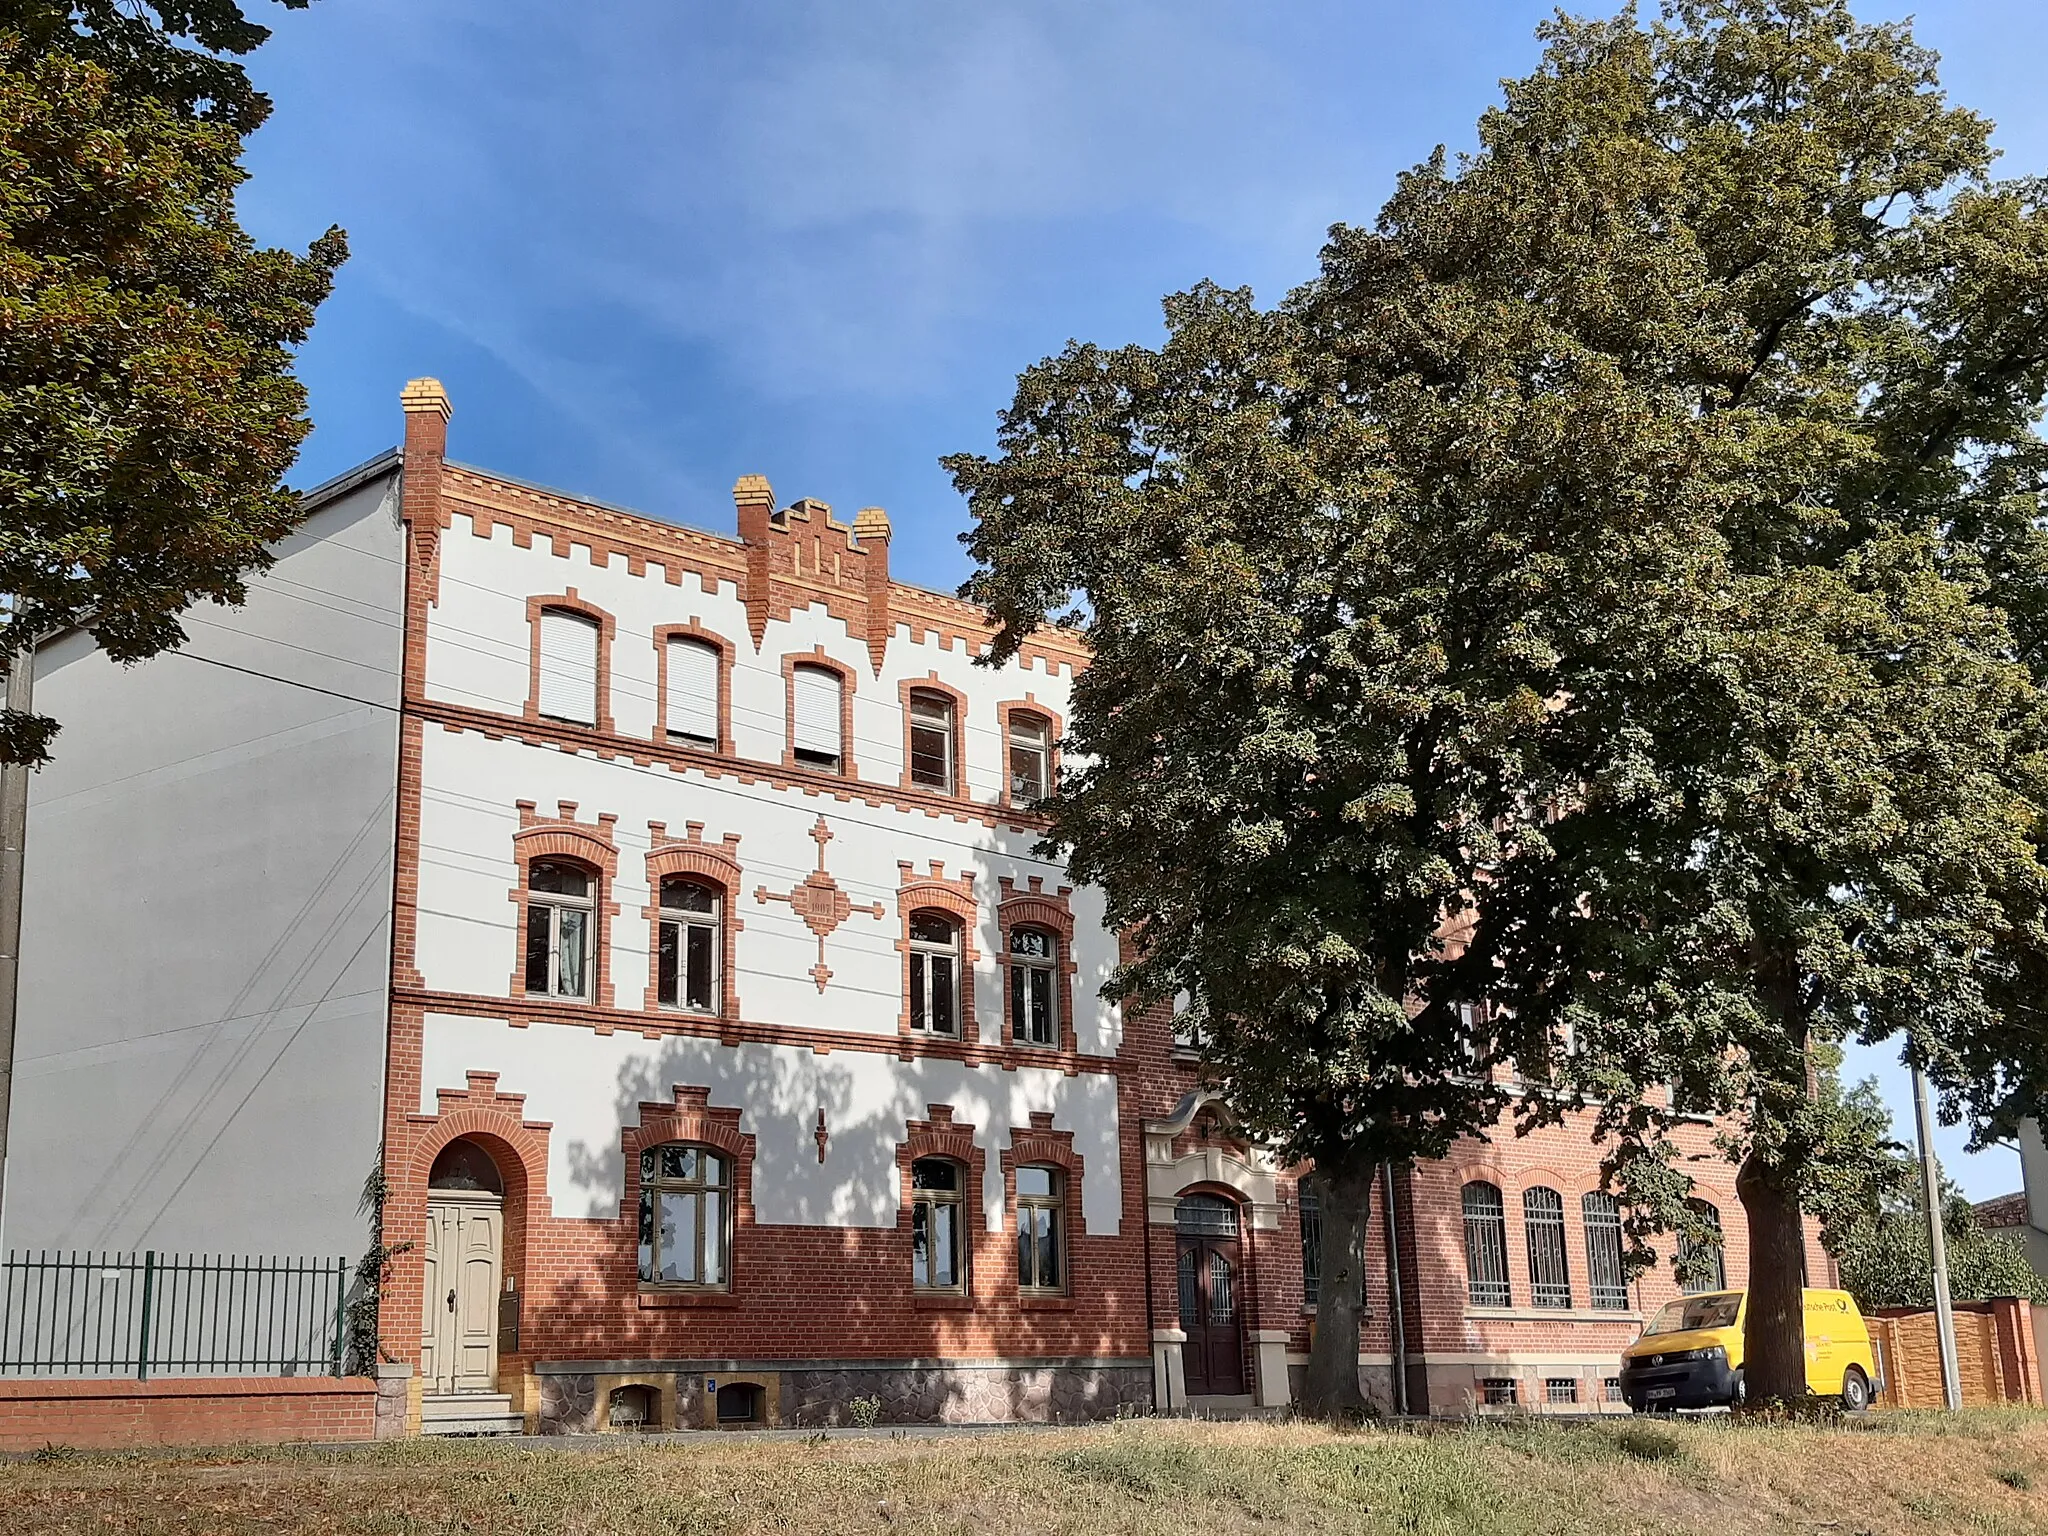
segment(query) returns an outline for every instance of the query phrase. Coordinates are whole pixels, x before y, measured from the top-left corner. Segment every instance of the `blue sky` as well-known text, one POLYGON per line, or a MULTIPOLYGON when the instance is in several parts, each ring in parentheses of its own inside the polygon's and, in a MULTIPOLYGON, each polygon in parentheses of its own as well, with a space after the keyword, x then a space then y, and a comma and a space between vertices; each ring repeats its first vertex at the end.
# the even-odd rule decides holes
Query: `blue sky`
MULTIPOLYGON (((268 9, 277 34, 251 64, 278 111, 252 144, 243 216, 259 239, 302 246, 331 222, 348 229, 354 252, 301 360, 317 425, 294 480, 309 485, 372 455, 398 436, 397 390, 413 375, 438 375, 452 394, 454 457, 681 521, 729 531, 733 479, 764 472, 782 497, 887 507, 897 529, 892 562, 904 578, 948 590, 964 577, 964 509, 935 461, 947 451, 987 449, 1018 370, 1075 337, 1111 344, 1159 337, 1159 298, 1208 277, 1272 300, 1309 275, 1328 224, 1371 221, 1400 171, 1441 142, 1464 148, 1499 79, 1534 65, 1533 27, 1552 8, 1519 0, 976 0, 758 0, 739 6, 691 0, 323 0, 306 13, 268 9)), ((1998 120, 2005 173, 2048 169, 2048 110, 2038 90, 2048 31, 2041 0, 1946 0, 1917 7, 1919 37, 1942 52, 1951 95, 1998 120)), ((1961 1157, 1959 1130, 1944 1145, 1948 1165, 1980 1199, 2019 1185, 2012 1152, 1961 1157)), ((1880 1055, 1851 1065, 1882 1077, 1902 1133, 1911 1125, 1903 1076, 1880 1055)), ((1868 19, 1905 15, 1905 7, 1864 4, 1868 19)))

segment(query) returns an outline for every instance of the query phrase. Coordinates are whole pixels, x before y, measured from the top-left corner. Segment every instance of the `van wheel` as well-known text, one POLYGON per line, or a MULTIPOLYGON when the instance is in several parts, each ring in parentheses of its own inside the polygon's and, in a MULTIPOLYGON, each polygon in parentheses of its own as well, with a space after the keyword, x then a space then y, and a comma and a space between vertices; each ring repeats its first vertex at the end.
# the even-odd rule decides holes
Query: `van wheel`
POLYGON ((1871 1400, 1871 1389, 1868 1379, 1859 1367, 1851 1366, 1845 1372, 1841 1395, 1841 1399, 1844 1409, 1851 1413, 1862 1413, 1869 1408, 1871 1400))
POLYGON ((1739 1408, 1746 1404, 1747 1395, 1745 1374, 1739 1367, 1733 1374, 1732 1383, 1731 1406, 1739 1408))

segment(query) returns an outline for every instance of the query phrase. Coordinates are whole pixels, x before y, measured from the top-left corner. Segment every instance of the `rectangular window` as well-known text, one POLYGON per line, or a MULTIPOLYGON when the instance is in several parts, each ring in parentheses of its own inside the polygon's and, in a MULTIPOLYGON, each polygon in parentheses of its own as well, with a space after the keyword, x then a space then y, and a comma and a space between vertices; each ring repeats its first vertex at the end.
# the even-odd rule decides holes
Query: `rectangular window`
POLYGON ((540 612, 538 712, 549 718, 586 725, 596 725, 598 717, 597 699, 600 628, 596 620, 569 610, 545 608, 540 612))
POLYGON ((1016 1170, 1019 1287, 1024 1291, 1055 1292, 1063 1290, 1063 1176, 1055 1169, 1032 1166, 1016 1170))
POLYGON ((952 701, 942 695, 913 691, 910 696, 909 740, 910 758, 910 777, 913 784, 946 793, 953 792, 954 712, 952 701))
POLYGON ((1010 720, 1008 743, 1011 801, 1026 804, 1042 799, 1048 794, 1050 785, 1050 731, 1045 721, 1033 715, 1013 715, 1010 720))
POLYGON ((1606 1401, 1613 1402, 1620 1402, 1624 1400, 1619 1376, 1603 1378, 1603 1395, 1606 1401))
POLYGON ((1575 1404, 1578 1400, 1578 1381, 1572 1378, 1545 1378, 1545 1399, 1548 1404, 1575 1404))
POLYGON ((1304 1306, 1312 1307, 1318 1306, 1322 1231, 1321 1227, 1319 1194, 1316 1186, 1304 1180, 1298 1186, 1302 1260, 1304 1306))
POLYGON ((707 642, 678 636, 667 641, 665 727, 668 735, 696 745, 715 747, 719 739, 718 718, 720 671, 718 650, 707 642))
POLYGON ((793 670, 792 752, 799 763, 833 772, 840 771, 843 759, 842 724, 842 681, 836 673, 818 666, 797 666, 793 670))
POLYGON ((941 1159, 921 1159, 913 1164, 912 1177, 914 1195, 912 1216, 913 1284, 916 1289, 957 1290, 963 1285, 964 1235, 962 1217, 961 1165, 941 1159))
POLYGON ((1515 1405, 1518 1401, 1518 1382, 1512 1378, 1487 1378, 1480 1380, 1483 1402, 1488 1405, 1500 1406, 1515 1405))
POLYGON ((719 1011, 718 979, 721 898, 714 890, 684 877, 666 879, 661 883, 658 931, 658 1002, 663 1006, 707 1013, 719 1011))

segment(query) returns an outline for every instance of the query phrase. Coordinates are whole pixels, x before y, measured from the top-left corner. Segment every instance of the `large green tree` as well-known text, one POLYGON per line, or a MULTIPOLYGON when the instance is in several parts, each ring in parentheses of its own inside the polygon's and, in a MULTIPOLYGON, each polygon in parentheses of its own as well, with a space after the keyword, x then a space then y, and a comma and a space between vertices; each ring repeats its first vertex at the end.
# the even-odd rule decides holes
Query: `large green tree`
POLYGON ((1356 1398, 1350 1327, 1371 1167, 1493 1126, 1507 1057, 1554 1089, 1514 1099, 1525 1119, 1597 1113, 1638 1231, 1683 1222, 1685 1177, 1669 1134, 1679 1109, 1728 1112, 1752 1243, 1749 1361, 1756 1396, 1803 1392, 1799 1293, 1803 1204, 1827 1213, 1868 1180, 1872 1140, 1822 1070, 1833 1039, 1904 1036, 1960 1107, 2029 1102, 2021 979, 2041 954, 2037 695, 1986 572, 2025 589, 2039 499, 2021 470, 2047 361, 2024 273, 2040 231, 2034 188, 1985 182, 1987 124, 1941 100, 1930 60, 1901 28, 1864 28, 1832 0, 1730 0, 1545 27, 1545 61, 1480 122, 1478 152, 1452 166, 1441 154, 1404 178, 1374 228, 1333 230, 1318 277, 1273 312, 1206 287, 1170 302, 1163 348, 1074 348, 1024 374, 993 457, 947 461, 976 514, 974 595, 992 605, 1006 650, 1038 620, 1070 609, 1097 651, 1072 711, 1081 766, 1054 802, 1052 839, 1134 935, 1138 958, 1117 981, 1144 996, 1186 991, 1210 1033, 1209 1067, 1246 1119, 1325 1180, 1325 1310, 1307 1396, 1324 1409, 1356 1398), (1475 1032, 1456 1017, 1472 1001, 1494 1005, 1475 1032), (1995 319, 1961 296, 2000 293, 1995 319))
POLYGON ((1573 1040, 1578 1053, 1554 1063, 1569 1091, 1526 1106, 1536 1117, 1590 1104, 1617 1138, 1616 1165, 1636 1207, 1662 1219, 1683 1190, 1659 1083, 1676 1084, 1679 1107, 1728 1113, 1750 1243, 1746 1368, 1752 1398, 1802 1396, 1803 1209, 1830 1218, 1868 1174, 1872 1143, 1819 1071, 1834 1042, 1896 1040, 1945 1090, 1950 1112, 2005 1119, 2039 1105, 2040 1024, 2013 977, 2038 974, 2044 948, 2039 695, 1989 569, 2022 551, 2040 518, 2038 416, 2048 369, 2040 259, 2047 230, 2038 183, 1990 184, 1987 123, 1943 100, 1932 60, 1901 26, 1862 26, 1835 0, 1728 0, 1672 6, 1666 24, 1559 23, 1546 62, 1570 132, 1610 133, 1675 166, 1673 193, 1645 212, 1686 257, 1680 291, 1722 345, 1675 359, 1669 375, 1691 399, 1717 554, 1715 580, 1649 615, 1647 650, 1623 632, 1561 666, 1553 759, 1578 765, 1554 790, 1570 804, 1538 857, 1506 867, 1489 897, 1501 999, 1528 1038, 1573 1040))
MULTIPOLYGON (((292 358, 347 251, 340 230, 328 230, 304 255, 258 247, 240 227, 234 207, 243 141, 270 109, 237 60, 269 35, 230 0, 138 5, 119 0, 0 2, 0 592, 8 595, 0 653, 52 628, 83 623, 116 660, 139 660, 183 641, 177 614, 196 600, 241 601, 245 575, 268 565, 268 547, 300 520, 296 497, 279 483, 309 428, 292 358)), ((45 759, 57 721, 12 711, 0 716, 0 759, 32 763, 45 759)))

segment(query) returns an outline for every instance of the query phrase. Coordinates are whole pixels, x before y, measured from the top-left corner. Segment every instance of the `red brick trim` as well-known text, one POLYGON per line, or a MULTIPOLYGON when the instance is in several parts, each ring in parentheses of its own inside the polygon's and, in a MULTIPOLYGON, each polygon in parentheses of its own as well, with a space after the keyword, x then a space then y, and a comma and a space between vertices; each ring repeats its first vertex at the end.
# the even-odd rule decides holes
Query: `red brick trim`
POLYGON ((579 614, 596 622, 599 627, 596 692, 596 726, 580 728, 576 723, 551 718, 548 723, 572 730, 593 730, 608 735, 616 732, 611 705, 611 657, 618 624, 614 615, 580 597, 572 586, 560 594, 528 597, 527 604, 529 631, 529 691, 523 710, 524 719, 540 723, 540 653, 541 613, 550 608, 579 614))
POLYGON ((918 810, 935 819, 948 819, 960 825, 1033 831, 1047 826, 1047 818, 1024 809, 981 805, 924 791, 905 792, 897 786, 855 781, 808 767, 721 759, 717 754, 671 742, 657 745, 649 737, 602 737, 590 728, 500 714, 415 696, 407 700, 407 714, 419 720, 432 720, 451 733, 473 731, 493 740, 509 740, 647 768, 663 768, 677 774, 699 773, 709 780, 729 779, 746 786, 761 786, 885 810, 918 810))
POLYGON ((130 1451, 143 1446, 189 1446, 370 1441, 376 1430, 377 1383, 365 1378, 207 1378, 152 1379, 12 1379, 0 1381, 0 1452, 33 1452, 51 1446, 130 1451))
POLYGON ((703 822, 686 822, 686 839, 670 838, 664 822, 648 822, 650 851, 645 857, 649 900, 641 911, 648 924, 648 978, 643 1005, 648 1012, 688 1012, 664 1008, 659 1001, 659 923, 661 919, 660 891, 664 877, 687 874, 719 889, 722 903, 720 923, 720 1005, 714 1018, 736 1020, 740 1013, 735 960, 735 934, 745 926, 738 909, 742 872, 738 857, 740 834, 726 833, 718 846, 702 841, 703 822))
POLYGON ((391 1190, 386 1210, 384 1243, 412 1245, 394 1260, 380 1315, 380 1349, 387 1357, 418 1364, 422 1326, 423 1242, 429 1195, 428 1181, 435 1158, 452 1141, 468 1138, 490 1154, 504 1182, 501 1269, 523 1296, 528 1290, 528 1233, 551 1216, 548 1174, 549 1123, 524 1119, 524 1095, 500 1094, 496 1072, 469 1071, 464 1089, 438 1088, 433 1114, 407 1113, 397 1124, 394 1144, 387 1149, 386 1168, 391 1190))
POLYGON ((968 1298, 976 1296, 977 1276, 985 1272, 981 1251, 986 1234, 984 1194, 986 1152, 977 1144, 974 1126, 955 1122, 951 1105, 927 1105, 928 1119, 906 1121, 906 1138, 897 1148, 900 1198, 897 1228, 904 1236, 903 1270, 906 1289, 922 1299, 949 1298, 949 1291, 916 1292, 911 1280, 913 1268, 910 1240, 913 1218, 912 1164, 921 1158, 939 1158, 959 1164, 964 1170, 961 1198, 963 1239, 966 1246, 961 1293, 968 1298))
POLYGON ((1008 1259, 1010 1293, 1018 1294, 1016 1239, 1018 1233, 1016 1175, 1019 1167, 1041 1165, 1057 1167, 1062 1171, 1062 1192, 1066 1234, 1061 1301, 1078 1293, 1075 1271, 1080 1238, 1087 1234, 1081 1188, 1086 1159, 1073 1151, 1073 1132, 1053 1130, 1053 1113, 1031 1112, 1029 1129, 1011 1128, 1008 1147, 999 1153, 1004 1185, 1004 1230, 1010 1240, 1005 1246, 1008 1259))
MULTIPOLYGON (((533 801, 516 801, 521 826, 513 835, 513 855, 518 881, 507 896, 515 906, 514 966, 507 990, 511 998, 525 998, 525 940, 531 864, 539 858, 565 859, 585 866, 598 877, 593 903, 594 931, 592 938, 593 991, 590 1002, 605 1010, 614 1006, 610 959, 612 920, 618 916, 619 904, 613 899, 618 857, 613 831, 617 819, 614 813, 601 813, 595 825, 576 821, 577 802, 560 801, 556 817, 540 817, 533 801)), ((548 999, 577 1006, 575 999, 548 999)))
POLYGON ((999 778, 1000 803, 1007 808, 1028 810, 1027 806, 1013 799, 1009 759, 1011 722, 1014 715, 1033 716, 1046 724, 1048 741, 1047 782, 1048 791, 1059 782, 1064 722, 1059 713, 1037 702, 1034 695, 1028 691, 1023 701, 1000 701, 997 706, 1001 771, 999 778))
MULTIPOLYGON (((530 548, 535 535, 547 537, 555 556, 565 559, 580 546, 596 566, 623 558, 631 575, 642 576, 649 565, 662 564, 670 583, 693 574, 709 594, 724 580, 737 586, 758 649, 770 618, 786 621, 798 610, 821 604, 856 636, 868 636, 876 621, 863 611, 876 573, 861 571, 862 562, 885 556, 881 542, 865 551, 820 503, 805 503, 805 515, 774 522, 772 491, 764 477, 746 475, 734 489, 741 539, 737 541, 501 480, 481 470, 451 467, 446 474, 448 489, 478 537, 490 538, 497 523, 510 527, 516 547, 530 548), (838 554, 836 581, 829 575, 835 564, 820 554, 838 554)), ((971 657, 987 650, 992 630, 986 610, 960 599, 889 581, 887 626, 908 625, 911 643, 933 642, 971 657)), ((1033 631, 1019 653, 1023 666, 1043 665, 1049 674, 1077 675, 1089 662, 1080 634, 1047 626, 1033 631)))
POLYGON ((854 669, 828 655, 821 644, 811 652, 785 654, 781 660, 785 687, 785 722, 782 766, 785 770, 808 771, 828 780, 835 776, 799 763, 794 754, 795 714, 795 672, 799 665, 816 667, 834 674, 840 678, 840 737, 842 749, 839 777, 855 780, 858 776, 854 748, 852 706, 857 684, 857 673, 854 669))
POLYGON ((961 935, 959 991, 960 1014, 958 1039, 963 1043, 979 1041, 975 1005, 976 978, 980 956, 977 944, 978 910, 971 871, 947 880, 942 861, 930 861, 928 876, 917 876, 910 861, 899 861, 898 903, 900 930, 897 945, 901 958, 899 973, 902 1003, 899 1013, 899 1035, 904 1041, 949 1038, 929 1031, 912 1031, 910 1020, 911 944, 910 923, 915 912, 935 909, 955 919, 961 935))
POLYGON ((965 737, 969 726, 969 702, 965 694, 940 680, 936 671, 931 671, 922 679, 905 678, 899 682, 902 764, 898 785, 903 790, 928 795, 947 794, 951 797, 972 799, 966 777, 965 737), (946 699, 952 712, 950 776, 953 784, 950 791, 941 791, 913 782, 911 755, 912 695, 918 691, 946 699))
MULTIPOLYGON (((732 671, 734 663, 733 648, 729 641, 702 626, 699 617, 693 614, 687 623, 658 626, 653 633, 657 664, 654 738, 658 743, 667 744, 666 702, 668 693, 667 664, 671 639, 686 639, 701 642, 713 648, 718 657, 717 742, 716 751, 729 757, 735 754, 732 721, 732 671)), ((686 750, 708 750, 684 746, 686 750)))
POLYGON ((638 1281, 643 1296, 736 1296, 740 1291, 746 1245, 741 1235, 755 1226, 751 1189, 756 1137, 740 1130, 741 1109, 710 1107, 708 1088, 680 1084, 673 1086, 671 1103, 641 1102, 638 1125, 622 1127, 620 1141, 624 1162, 624 1184, 620 1212, 627 1233, 637 1232, 641 1192, 640 1158, 641 1150, 675 1141, 708 1146, 726 1156, 733 1167, 729 1190, 731 1232, 725 1285, 716 1288, 698 1287, 686 1290, 638 1281))
POLYGON ((1055 1051, 1071 1056, 1077 1053, 1073 997, 1078 964, 1074 957, 1075 922, 1069 901, 1073 888, 1061 885, 1052 895, 1044 893, 1042 876, 1027 876, 1028 891, 1019 895, 1010 876, 997 877, 1001 893, 997 907, 999 938, 998 966, 1001 979, 1006 1042, 1019 1048, 1047 1055, 1055 1051), (1059 1038, 1055 1046, 1032 1045, 1019 1038, 1010 1011, 1013 994, 1010 975, 1012 931, 1021 926, 1049 931, 1059 940, 1059 958, 1055 968, 1058 981, 1059 1038))

